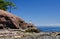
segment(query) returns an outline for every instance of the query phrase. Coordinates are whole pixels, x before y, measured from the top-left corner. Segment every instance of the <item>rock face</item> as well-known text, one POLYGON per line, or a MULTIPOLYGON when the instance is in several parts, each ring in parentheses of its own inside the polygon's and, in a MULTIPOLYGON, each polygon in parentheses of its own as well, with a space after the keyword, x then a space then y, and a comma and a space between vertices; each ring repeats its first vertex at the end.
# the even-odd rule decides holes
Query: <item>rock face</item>
POLYGON ((18 17, 8 12, 1 10, 0 11, 0 29, 6 28, 15 29, 24 29, 29 28, 36 29, 36 27, 32 24, 26 23, 25 21, 18 17))

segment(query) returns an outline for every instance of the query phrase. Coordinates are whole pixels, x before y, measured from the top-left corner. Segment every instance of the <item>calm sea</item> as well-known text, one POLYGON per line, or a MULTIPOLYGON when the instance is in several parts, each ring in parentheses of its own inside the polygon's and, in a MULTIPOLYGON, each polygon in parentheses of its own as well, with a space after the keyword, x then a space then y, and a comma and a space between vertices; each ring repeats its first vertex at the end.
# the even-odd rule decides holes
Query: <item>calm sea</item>
POLYGON ((54 26, 56 27, 52 26, 37 26, 38 29, 43 32, 60 32, 60 27, 54 26))

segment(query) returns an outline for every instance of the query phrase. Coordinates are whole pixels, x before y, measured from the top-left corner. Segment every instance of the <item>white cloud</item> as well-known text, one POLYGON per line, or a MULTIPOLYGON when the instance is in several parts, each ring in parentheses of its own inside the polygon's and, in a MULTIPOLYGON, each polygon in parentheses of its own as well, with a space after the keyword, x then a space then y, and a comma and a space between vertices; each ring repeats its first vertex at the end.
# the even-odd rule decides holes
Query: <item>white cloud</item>
POLYGON ((56 23, 58 24, 39 24, 39 26, 60 26, 60 23, 56 23))

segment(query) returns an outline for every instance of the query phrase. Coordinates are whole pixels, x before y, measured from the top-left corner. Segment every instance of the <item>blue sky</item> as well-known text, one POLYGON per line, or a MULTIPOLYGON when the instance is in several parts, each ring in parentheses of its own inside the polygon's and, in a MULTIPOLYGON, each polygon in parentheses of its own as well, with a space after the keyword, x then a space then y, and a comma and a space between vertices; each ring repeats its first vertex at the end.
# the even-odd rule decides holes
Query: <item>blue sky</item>
POLYGON ((26 22, 30 22, 31 21, 34 25, 41 26, 47 26, 45 25, 52 26, 60 26, 60 0, 11 0, 16 4, 17 8, 16 10, 12 10, 12 13, 20 17, 26 21, 26 22))

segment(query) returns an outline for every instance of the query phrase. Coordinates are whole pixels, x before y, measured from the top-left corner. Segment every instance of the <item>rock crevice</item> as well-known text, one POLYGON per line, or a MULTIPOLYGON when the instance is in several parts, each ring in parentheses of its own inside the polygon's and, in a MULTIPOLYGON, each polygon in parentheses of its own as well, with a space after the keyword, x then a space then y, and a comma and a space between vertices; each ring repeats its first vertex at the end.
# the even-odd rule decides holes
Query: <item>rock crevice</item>
POLYGON ((35 29, 37 28, 32 24, 26 23, 25 21, 18 17, 6 11, 0 10, 0 29, 4 28, 17 29, 26 29, 30 27, 30 28, 35 29))

